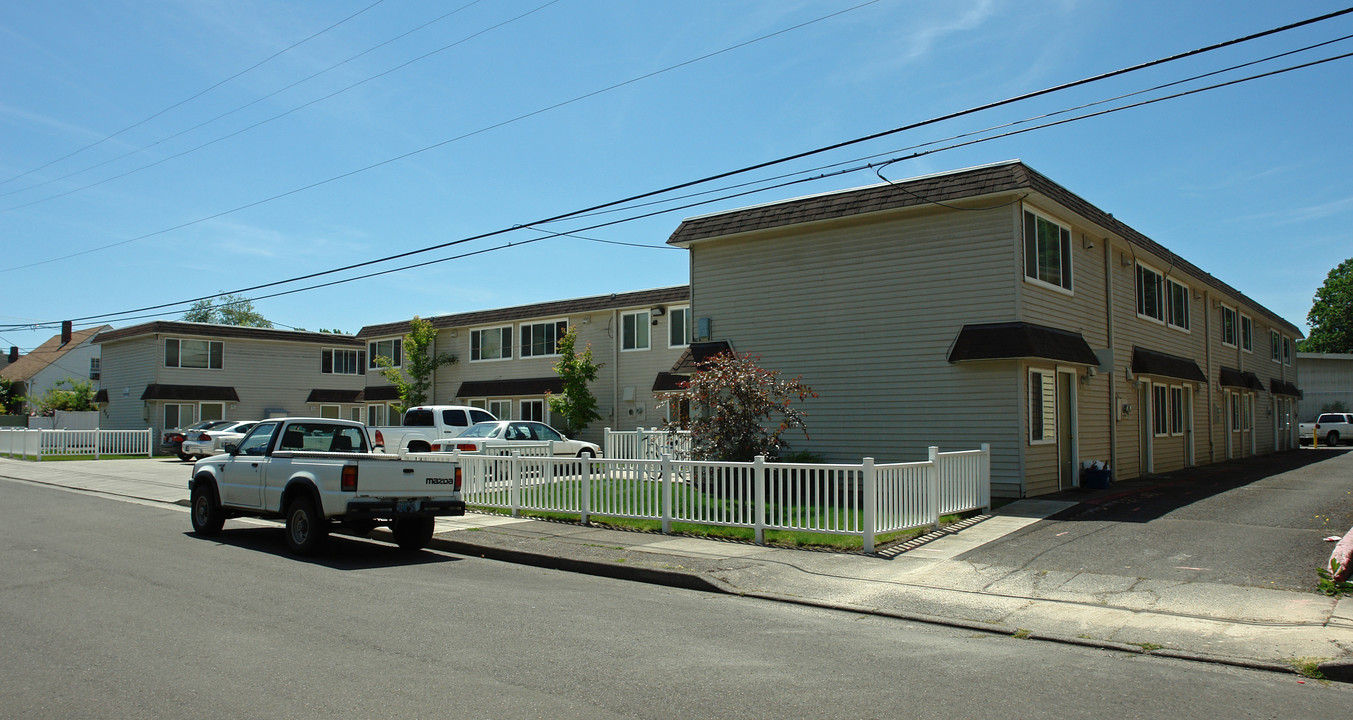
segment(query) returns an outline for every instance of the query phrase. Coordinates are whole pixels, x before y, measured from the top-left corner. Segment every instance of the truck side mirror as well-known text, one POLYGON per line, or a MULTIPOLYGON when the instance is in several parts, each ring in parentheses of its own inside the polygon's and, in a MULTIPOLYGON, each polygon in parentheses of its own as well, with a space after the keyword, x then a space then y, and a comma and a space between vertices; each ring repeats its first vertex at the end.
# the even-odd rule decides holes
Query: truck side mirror
POLYGON ((238 448, 237 444, 233 443, 224 443, 223 448, 224 452, 232 456, 238 455, 238 448))

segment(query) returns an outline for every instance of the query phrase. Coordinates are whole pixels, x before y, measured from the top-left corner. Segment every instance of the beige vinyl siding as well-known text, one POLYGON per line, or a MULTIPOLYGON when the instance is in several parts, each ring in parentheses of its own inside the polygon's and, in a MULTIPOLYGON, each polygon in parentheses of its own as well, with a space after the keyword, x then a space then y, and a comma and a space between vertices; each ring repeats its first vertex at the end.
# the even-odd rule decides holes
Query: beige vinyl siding
POLYGON ((791 377, 800 375, 820 396, 805 403, 810 439, 790 432, 792 447, 817 452, 832 460, 855 461, 868 456, 884 462, 923 459, 929 444, 945 449, 972 448, 986 441, 993 445, 993 492, 1018 494, 1021 426, 1004 421, 1021 413, 1022 401, 1016 363, 948 363, 948 349, 964 324, 1014 320, 1012 264, 1018 264, 1008 208, 977 211, 925 210, 837 222, 696 244, 692 248, 693 318, 711 317, 714 339, 729 340, 737 351, 759 355, 763 366, 791 377))
POLYGON ((146 403, 141 397, 147 385, 153 382, 162 358, 158 353, 159 347, 154 337, 143 336, 120 341, 101 344, 101 371, 100 388, 107 391, 109 400, 99 424, 106 429, 140 430, 161 424, 146 409, 146 403))

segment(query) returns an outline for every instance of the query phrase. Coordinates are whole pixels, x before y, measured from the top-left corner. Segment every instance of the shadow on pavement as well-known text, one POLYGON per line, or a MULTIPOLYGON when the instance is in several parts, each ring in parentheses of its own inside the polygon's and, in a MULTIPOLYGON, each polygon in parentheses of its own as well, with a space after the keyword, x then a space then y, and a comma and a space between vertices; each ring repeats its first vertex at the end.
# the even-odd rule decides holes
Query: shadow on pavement
POLYGON ((1113 483, 1110 488, 1102 490, 1073 490, 1042 496, 1037 499, 1074 501, 1079 504, 1048 518, 1061 521, 1085 520, 1127 522, 1149 522, 1194 503, 1244 486, 1348 454, 1348 449, 1322 448, 1317 450, 1310 449, 1258 456, 1113 483))
POLYGON ((283 527, 265 528, 261 527, 233 528, 228 527, 215 537, 203 537, 191 531, 184 533, 186 537, 269 554, 288 559, 338 570, 362 570, 453 562, 459 559, 425 550, 405 552, 390 544, 381 544, 339 534, 331 534, 322 549, 313 556, 297 556, 288 551, 283 527))

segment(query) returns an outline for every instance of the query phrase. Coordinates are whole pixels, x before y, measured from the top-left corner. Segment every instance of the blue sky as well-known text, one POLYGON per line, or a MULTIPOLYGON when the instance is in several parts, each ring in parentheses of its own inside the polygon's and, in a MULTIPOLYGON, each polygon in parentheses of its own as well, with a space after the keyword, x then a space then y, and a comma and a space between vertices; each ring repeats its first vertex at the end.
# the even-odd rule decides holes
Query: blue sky
MULTIPOLYGON (((0 12, 0 327, 0 344, 31 349, 57 331, 11 327, 132 310, 276 281, 497 231, 1231 39, 1341 9, 1336 3, 917 0, 783 0, 602 2, 598 0, 333 0, 321 3, 238 0, 72 0, 52 3, 6 3, 0 12)), ((893 179, 1018 158, 1301 327, 1327 271, 1353 254, 1353 151, 1348 140, 1352 58, 1173 100, 902 161, 883 172, 893 179)), ((365 273, 474 251, 473 256, 254 303, 278 327, 357 329, 367 324, 688 282, 687 257, 663 244, 684 216, 878 182, 868 170, 735 197, 710 193, 715 202, 561 238, 526 229, 366 268, 365 273)), ((1353 14, 1202 56, 808 158, 701 190, 880 155, 906 155, 908 147, 1136 91, 1353 34, 1353 14)), ((1349 40, 1173 89, 1194 87, 1352 52, 1349 40)), ((680 204, 675 203, 540 226, 556 234, 680 204)), ((126 325, 182 315, 179 306, 102 321, 126 325)), ((255 296, 360 274, 352 271, 247 295, 255 296)))

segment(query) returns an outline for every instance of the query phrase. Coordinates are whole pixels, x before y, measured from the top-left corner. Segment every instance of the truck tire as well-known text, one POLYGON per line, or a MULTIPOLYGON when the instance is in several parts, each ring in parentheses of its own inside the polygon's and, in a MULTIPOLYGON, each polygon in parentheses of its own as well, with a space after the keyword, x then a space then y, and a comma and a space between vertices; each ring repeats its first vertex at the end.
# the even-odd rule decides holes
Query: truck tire
POLYGON ((391 531, 396 543, 401 550, 408 552, 416 551, 427 546, 433 536, 435 522, 433 517, 419 517, 417 518, 401 518, 396 520, 391 527, 391 531))
POLYGON ((286 515, 286 537, 289 550, 296 555, 309 555, 315 553, 323 545, 328 533, 328 528, 326 522, 316 509, 313 500, 304 494, 300 494, 289 503, 286 515))
POLYGON ((1336 447, 1339 445, 1340 437, 1339 432, 1332 430, 1326 435, 1326 445, 1330 447, 1336 447))
POLYGON ((199 480, 194 483, 190 501, 192 525, 196 534, 209 537, 217 535, 221 532, 225 519, 225 512, 217 501, 215 491, 209 482, 199 480))

